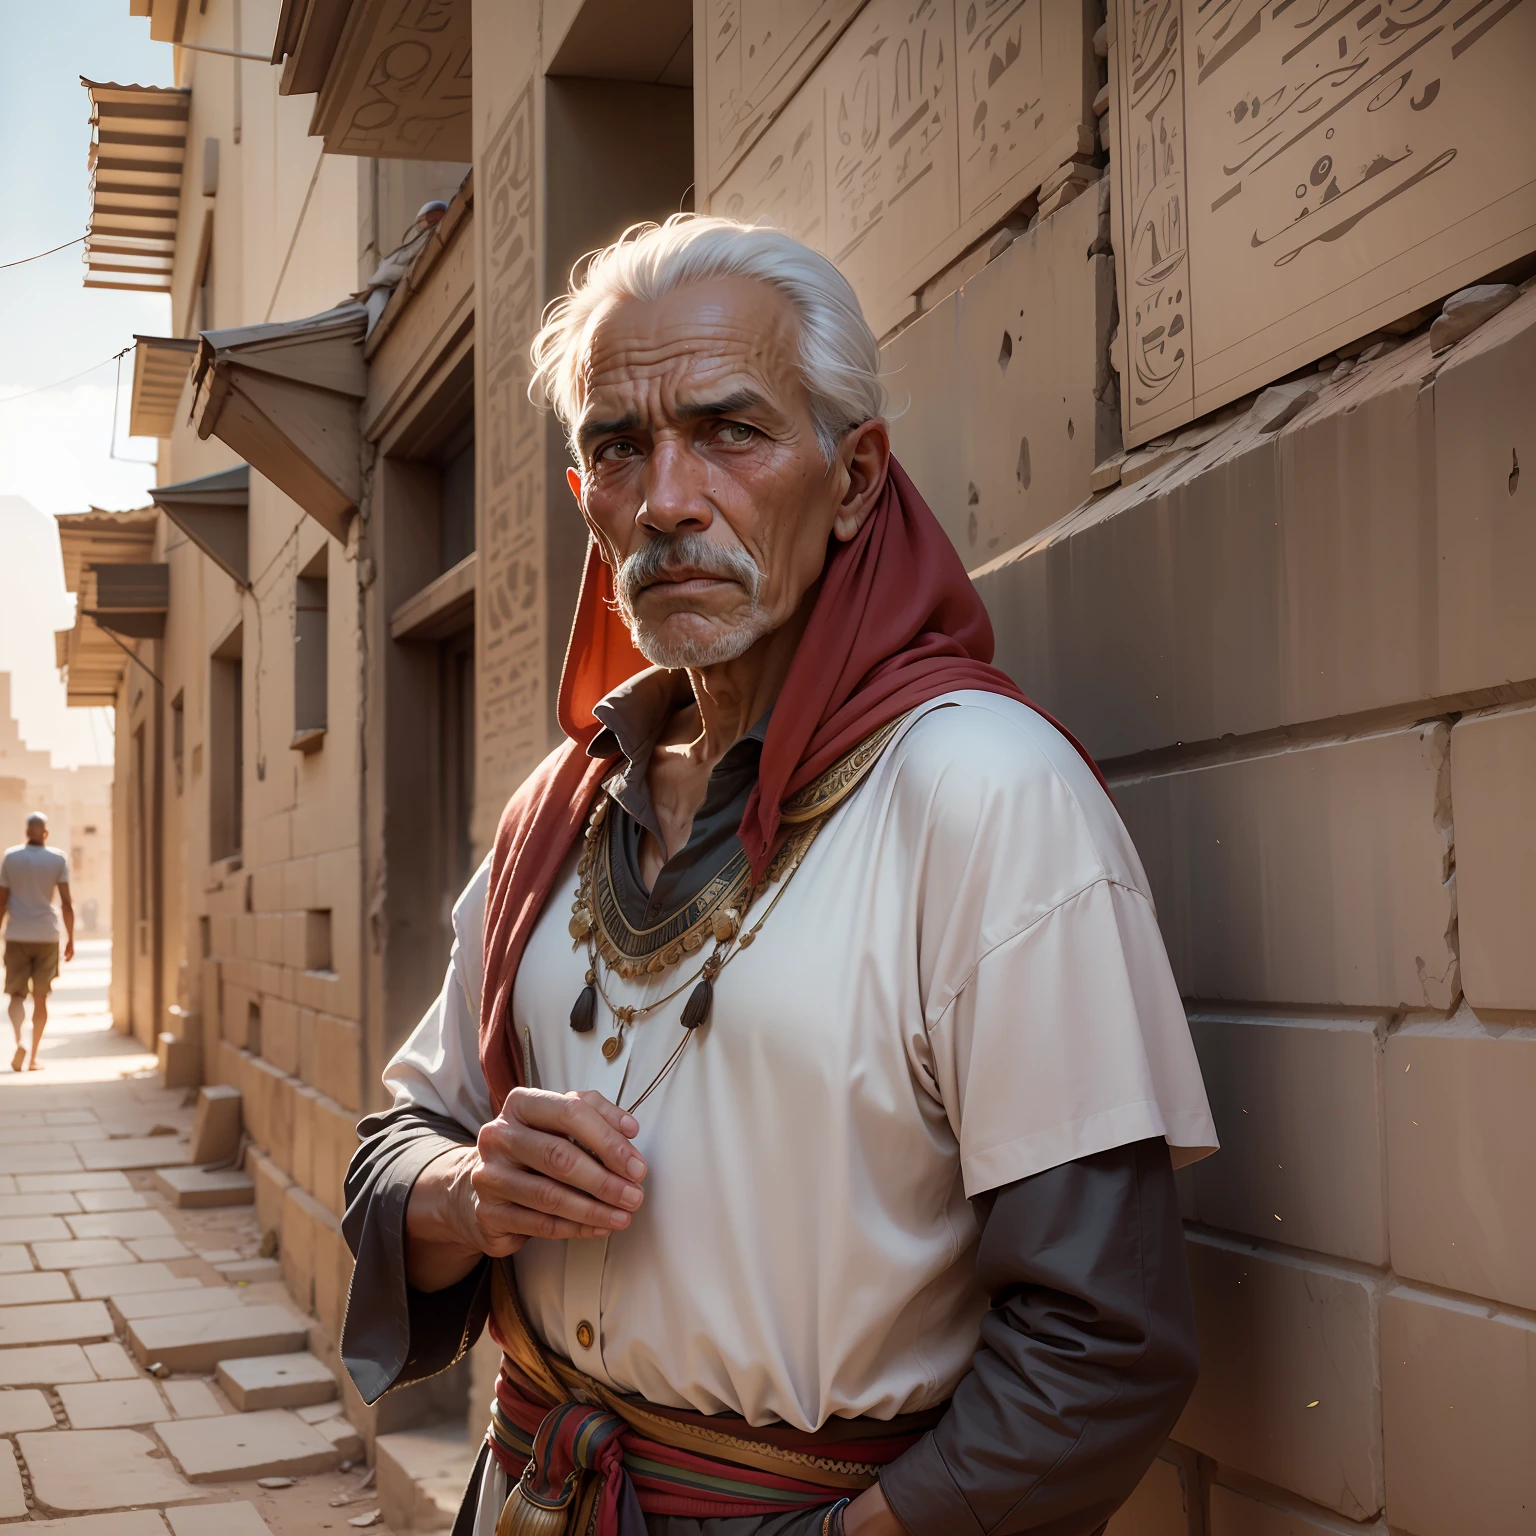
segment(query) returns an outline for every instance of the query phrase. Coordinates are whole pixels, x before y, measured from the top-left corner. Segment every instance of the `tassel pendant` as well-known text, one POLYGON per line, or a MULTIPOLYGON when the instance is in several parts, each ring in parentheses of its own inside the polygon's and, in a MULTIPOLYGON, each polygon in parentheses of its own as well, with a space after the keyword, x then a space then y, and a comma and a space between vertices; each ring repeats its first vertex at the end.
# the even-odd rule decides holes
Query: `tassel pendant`
POLYGON ((693 1030, 708 1022, 711 1009, 713 988, 711 979, 706 975, 700 980, 691 993, 682 1011, 681 1022, 686 1029, 693 1030))
POLYGON ((594 1028, 597 1004, 597 992, 594 984, 588 983, 579 996, 572 1008, 570 1015, 570 1026, 576 1033, 588 1033, 594 1028))

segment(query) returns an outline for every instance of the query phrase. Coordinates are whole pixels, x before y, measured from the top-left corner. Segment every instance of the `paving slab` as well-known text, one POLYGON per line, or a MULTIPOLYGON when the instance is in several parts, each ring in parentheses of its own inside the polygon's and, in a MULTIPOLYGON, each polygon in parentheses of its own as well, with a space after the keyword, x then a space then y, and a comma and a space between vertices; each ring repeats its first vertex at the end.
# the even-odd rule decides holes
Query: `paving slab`
POLYGON ((39 1267, 45 1269, 74 1269, 131 1263, 135 1256, 120 1242, 114 1239, 90 1239, 81 1240, 33 1243, 32 1249, 39 1267))
POLYGON ((195 1250, 199 1258, 215 1267, 230 1263, 240 1262, 244 1257, 240 1250, 226 1247, 208 1249, 200 1248, 195 1250))
POLYGON ((160 1512, 154 1510, 119 1511, 109 1515, 75 1516, 29 1523, 26 1536, 46 1531, 51 1536, 165 1536, 165 1529, 160 1512))
POLYGON ((278 1475, 297 1476, 333 1469, 341 1457, 328 1438, 287 1410, 277 1409, 202 1419, 180 1420, 156 1424, 156 1432, 186 1476, 195 1483, 278 1475))
POLYGON ((254 1181, 248 1174, 235 1170, 207 1171, 194 1165, 157 1169, 155 1175, 156 1186, 180 1208, 211 1208, 254 1204, 254 1181))
POLYGON ((59 1396, 72 1427, 76 1429, 101 1429, 153 1424, 164 1417, 165 1405, 154 1382, 146 1377, 133 1379, 66 1385, 59 1387, 59 1396))
POLYGON ((62 1144, 0 1147, 0 1173, 20 1175, 43 1173, 58 1173, 82 1170, 82 1161, 72 1146, 62 1144))
POLYGON ((0 1217, 0 1243, 23 1243, 67 1241, 74 1235, 58 1215, 0 1217))
POLYGON ((337 1394, 337 1382, 328 1368, 312 1354, 303 1351, 289 1354, 227 1359, 219 1364, 216 1375, 218 1383, 233 1404, 243 1412, 271 1408, 292 1408, 329 1401, 337 1394))
POLYGON ((84 1353, 97 1377, 102 1380, 136 1378, 139 1374, 136 1366, 120 1343, 113 1341, 84 1345, 84 1353))
POLYGON ((143 1209, 149 1206, 148 1196, 126 1187, 122 1189, 80 1190, 74 1196, 81 1210, 88 1212, 99 1212, 143 1209))
POLYGON ((30 1270, 34 1267, 30 1252, 22 1245, 0 1245, 0 1273, 9 1273, 30 1270))
POLYGON ((211 1417, 223 1414, 225 1410, 212 1389, 205 1381, 198 1379, 172 1379, 161 1382, 161 1387, 176 1417, 181 1419, 211 1417))
POLYGON ((175 1536, 271 1536, 270 1529, 252 1504, 242 1501, 233 1503, 186 1506, 164 1512, 175 1536))
POLYGON ((17 1443, 31 1477, 37 1504, 51 1512, 68 1514, 191 1500, 203 1494, 176 1474, 148 1435, 133 1429, 103 1429, 99 1430, 60 1430, 18 1434, 17 1443))
POLYGON ((114 1326, 105 1306, 99 1301, 70 1301, 0 1308, 0 1350, 14 1346, 93 1341, 113 1337, 114 1326))
POLYGON ((133 1322, 148 1318, 184 1316, 244 1306, 239 1293, 224 1286, 209 1286, 195 1289, 179 1289, 163 1292, 132 1293, 108 1298, 108 1305, 113 1317, 124 1327, 133 1322))
POLYGON ((95 1125, 100 1123, 94 1110, 85 1109, 45 1111, 42 1117, 44 1123, 49 1126, 64 1126, 95 1125))
POLYGON ((0 1218, 8 1218, 32 1216, 78 1214, 81 1208, 75 1196, 66 1190, 57 1192, 21 1193, 0 1195, 0 1218))
POLYGON ((12 1448, 7 1444, 0 1448, 0 1518, 7 1519, 20 1518, 29 1513, 20 1471, 12 1448))
POLYGON ((17 1191, 23 1193, 67 1191, 77 1193, 85 1191, 129 1190, 133 1187, 123 1172, 75 1170, 71 1172, 19 1174, 15 1181, 17 1191))
POLYGON ((51 1406, 42 1392, 35 1389, 0 1390, 0 1435, 13 1434, 23 1430, 42 1430, 56 1427, 55 1415, 51 1406))
POLYGON ((272 1258, 254 1258, 219 1264, 215 1266, 226 1280, 233 1284, 245 1284, 279 1280, 282 1274, 280 1261, 272 1258))
POLYGON ((189 1316, 142 1319, 128 1326, 128 1346, 142 1364, 159 1362, 176 1372, 211 1372, 222 1360, 246 1356, 295 1353, 304 1346, 307 1335, 306 1322, 284 1307, 273 1305, 255 1305, 189 1316))
POLYGON ((65 1274, 55 1271, 31 1271, 0 1276, 0 1307, 69 1300, 75 1299, 65 1274))
POLYGON ((195 1278, 176 1275, 162 1263, 139 1263, 131 1260, 125 1263, 86 1269, 70 1276, 77 1293, 83 1298, 101 1299, 110 1296, 149 1291, 165 1291, 201 1287, 201 1282, 195 1278))
POLYGON ((67 1382, 95 1381, 96 1375, 81 1347, 74 1343, 0 1349, 0 1387, 51 1386, 67 1382))
POLYGON ((179 1238, 172 1235, 128 1239, 126 1245, 133 1255, 141 1261, 165 1261, 193 1257, 192 1253, 179 1238))
MULTIPOLYGON (((87 1143, 78 1148, 78 1162, 90 1171, 150 1169, 186 1160, 188 1145, 174 1137, 120 1137, 96 1143, 87 1143)), ((24 1150, 22 1148, 0 1149, 0 1165, 4 1165, 6 1155, 24 1150)))
POLYGON ((65 1218, 71 1235, 78 1239, 92 1239, 109 1238, 123 1240, 175 1236, 175 1230, 160 1212, 148 1209, 81 1214, 65 1218))

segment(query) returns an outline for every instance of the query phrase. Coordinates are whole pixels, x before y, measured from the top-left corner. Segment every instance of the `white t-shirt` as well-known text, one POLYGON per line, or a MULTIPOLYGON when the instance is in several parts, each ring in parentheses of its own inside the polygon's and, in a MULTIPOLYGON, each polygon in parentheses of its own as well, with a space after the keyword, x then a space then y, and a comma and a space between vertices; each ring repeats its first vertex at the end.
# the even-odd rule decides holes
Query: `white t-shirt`
MULTIPOLYGON (((645 1202, 629 1229, 602 1240, 526 1243, 514 1261, 529 1323, 551 1347, 603 1382, 662 1404, 814 1429, 833 1416, 889 1417, 943 1401, 970 1367, 987 1301, 972 1272, 979 1229, 969 1198, 1077 1158, 1150 1137, 1166 1137, 1178 1165, 1216 1148, 1215 1127, 1139 859, 1111 803, 1071 744, 1029 708, 994 694, 961 692, 915 710, 862 785, 828 820, 758 937, 716 979, 711 1021, 639 1113, 638 1148, 649 1164, 645 1202)), ((578 1035, 567 1022, 588 962, 566 933, 576 874, 573 854, 528 944, 513 991, 513 1023, 530 1040, 537 1085, 557 1092, 595 1088, 621 1104, 635 1099, 679 1041, 686 992, 632 1027, 615 1062, 600 1053, 613 1024, 601 1006, 596 1030, 578 1035)), ((454 912, 459 941, 441 999, 384 1073, 398 1103, 413 1101, 477 1130, 491 1109, 476 1049, 486 877, 483 868, 454 912)), ((684 970, 638 981, 604 977, 614 1001, 641 1004, 678 986, 684 970)))
POLYGON ((9 889, 9 898, 6 939, 19 942, 58 942, 59 923, 52 903, 56 887, 69 881, 68 861, 62 853, 42 845, 25 843, 7 849, 0 863, 0 886, 9 889))

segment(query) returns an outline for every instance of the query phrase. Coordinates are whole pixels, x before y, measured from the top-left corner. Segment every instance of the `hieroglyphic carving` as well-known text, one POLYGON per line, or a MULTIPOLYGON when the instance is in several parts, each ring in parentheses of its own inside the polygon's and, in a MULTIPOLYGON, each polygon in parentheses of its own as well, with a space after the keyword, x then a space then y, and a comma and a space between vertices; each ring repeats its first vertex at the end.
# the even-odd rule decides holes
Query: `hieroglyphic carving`
POLYGON ((878 332, 910 311, 913 293, 1010 211, 1077 150, 1092 112, 1084 65, 1088 47, 1080 7, 1037 0, 870 0, 709 201, 712 211, 771 221, 805 239, 836 261, 853 283, 878 332))
MULTIPOLYGON (((531 367, 527 347, 539 321, 534 85, 529 81, 488 143, 477 176, 478 223, 483 220, 480 301, 484 307, 479 339, 484 369, 478 434, 482 491, 478 511, 476 806, 491 829, 510 792, 545 753, 543 438, 540 415, 526 396, 531 367)), ((485 827, 476 828, 475 841, 481 847, 489 840, 485 827)))
POLYGON ((1128 318, 1127 441, 1139 441, 1260 385, 1536 247, 1536 135, 1530 131, 1529 64, 1536 56, 1536 0, 1235 0, 1203 6, 1192 0, 1118 0, 1113 72, 1119 107, 1118 176, 1124 208, 1122 308, 1128 318), (1186 322, 1175 343, 1172 320, 1186 322))
POLYGON ((369 14, 351 29, 321 93, 313 131, 324 135, 327 152, 390 158, 469 160, 471 156, 471 41, 468 4, 463 0, 370 0, 369 14))
POLYGON ((713 192, 747 149, 766 131, 779 110, 863 0, 705 0, 695 13, 705 41, 704 76, 704 164, 697 170, 706 192, 713 192))

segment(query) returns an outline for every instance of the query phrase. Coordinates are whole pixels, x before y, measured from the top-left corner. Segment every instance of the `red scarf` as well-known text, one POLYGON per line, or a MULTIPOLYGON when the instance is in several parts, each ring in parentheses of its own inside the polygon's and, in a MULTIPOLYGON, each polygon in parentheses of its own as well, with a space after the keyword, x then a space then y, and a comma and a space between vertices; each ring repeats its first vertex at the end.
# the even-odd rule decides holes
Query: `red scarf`
MULTIPOLYGON (((853 540, 831 544, 819 594, 771 718, 755 786, 738 834, 758 877, 766 870, 777 840, 780 805, 875 730, 929 700, 960 689, 998 693, 1034 708, 1068 737, 1098 775, 1085 749, 990 663, 994 648, 991 622, 954 548, 909 478, 892 457, 887 482, 873 510, 853 540)), ((612 601, 612 575, 593 544, 589 552, 560 688, 558 719, 567 736, 511 798, 500 821, 493 854, 486 918, 480 1056, 494 1106, 525 1079, 520 1047, 510 1023, 511 993, 524 948, 612 760, 592 760, 584 751, 599 729, 592 707, 626 679, 646 667, 612 601)))

